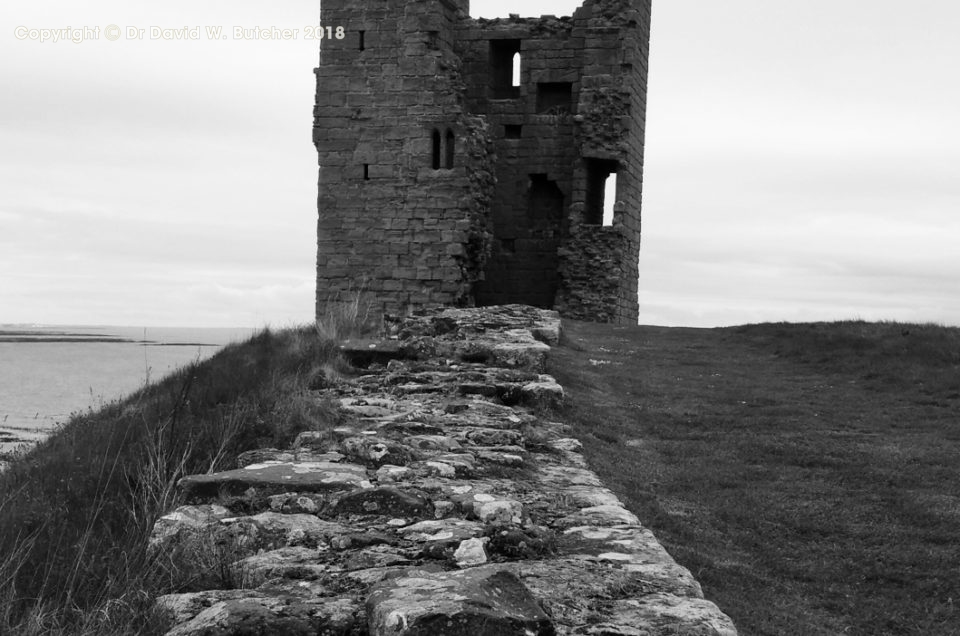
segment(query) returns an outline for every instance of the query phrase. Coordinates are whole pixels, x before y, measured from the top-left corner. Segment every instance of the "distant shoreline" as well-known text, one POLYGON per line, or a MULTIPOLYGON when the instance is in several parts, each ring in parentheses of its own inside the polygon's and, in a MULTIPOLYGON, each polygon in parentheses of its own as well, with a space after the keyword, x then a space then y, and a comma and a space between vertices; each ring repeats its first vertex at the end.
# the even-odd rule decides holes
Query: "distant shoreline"
POLYGON ((223 346, 215 344, 196 342, 160 342, 149 340, 141 340, 125 338, 117 336, 87 334, 63 332, 13 331, 0 330, 0 343, 78 343, 82 342, 103 343, 136 344, 146 346, 193 346, 212 347, 223 346))
POLYGON ((187 346, 218 347, 222 345, 208 343, 176 342, 166 343, 168 342, 142 341, 116 338, 94 337, 54 337, 50 338, 40 337, 8 337, 0 334, 0 343, 82 343, 80 342, 99 343, 136 344, 144 346, 187 346))

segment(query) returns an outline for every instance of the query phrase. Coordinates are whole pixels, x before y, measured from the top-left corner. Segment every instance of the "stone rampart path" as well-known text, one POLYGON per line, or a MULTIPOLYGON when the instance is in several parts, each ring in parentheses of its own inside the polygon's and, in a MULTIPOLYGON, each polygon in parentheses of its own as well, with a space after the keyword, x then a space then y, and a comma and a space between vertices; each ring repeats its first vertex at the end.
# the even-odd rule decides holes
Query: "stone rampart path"
POLYGON ((669 556, 650 532, 588 468, 570 431, 548 416, 563 400, 563 389, 543 371, 544 358, 559 337, 560 320, 555 312, 519 306, 474 309, 440 309, 402 322, 397 340, 348 350, 349 355, 371 362, 368 373, 324 393, 349 413, 349 424, 331 431, 302 433, 290 449, 253 451, 240 456, 236 470, 184 478, 180 483, 189 503, 160 519, 150 542, 160 557, 190 559, 217 549, 228 555, 224 576, 235 588, 162 596, 158 601, 176 620, 167 636, 286 635, 442 636, 449 635, 735 636, 732 621, 702 595, 698 582, 669 556))

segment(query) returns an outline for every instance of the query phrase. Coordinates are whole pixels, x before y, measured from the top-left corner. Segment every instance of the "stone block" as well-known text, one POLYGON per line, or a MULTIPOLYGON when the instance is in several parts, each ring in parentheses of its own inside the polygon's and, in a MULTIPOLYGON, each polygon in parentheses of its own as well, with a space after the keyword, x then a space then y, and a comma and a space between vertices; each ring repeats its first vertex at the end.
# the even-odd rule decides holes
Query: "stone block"
POLYGON ((385 581, 374 588, 366 603, 370 636, 410 636, 414 635, 451 636, 552 636, 556 633, 555 627, 532 595, 514 574, 485 567, 456 572, 442 573, 421 573, 413 570, 405 576, 385 581))

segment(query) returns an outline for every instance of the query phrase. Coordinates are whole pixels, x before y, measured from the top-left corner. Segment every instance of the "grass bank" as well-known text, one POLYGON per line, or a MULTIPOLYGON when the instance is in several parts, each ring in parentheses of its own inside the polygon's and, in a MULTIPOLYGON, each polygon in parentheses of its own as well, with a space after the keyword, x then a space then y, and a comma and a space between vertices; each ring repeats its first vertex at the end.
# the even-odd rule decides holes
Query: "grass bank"
POLYGON ((190 574, 171 570, 171 564, 152 561, 146 552, 147 540, 156 519, 178 503, 175 485, 181 476, 227 468, 239 453, 253 448, 288 445, 299 431, 326 427, 337 420, 336 410, 311 394, 336 372, 338 358, 333 341, 314 326, 277 332, 265 330, 246 342, 228 346, 206 361, 188 366, 124 399, 93 412, 76 415, 60 430, 0 474, 0 634, 37 635, 118 635, 163 633, 163 625, 150 614, 155 594, 191 589, 190 574))
POLYGON ((551 370, 572 398, 564 416, 575 426, 593 468, 652 529, 671 554, 700 580, 707 595, 734 619, 743 635, 960 635, 960 395, 960 330, 934 326, 853 322, 807 324, 768 324, 720 329, 623 328, 567 322, 563 346, 551 354, 551 370))

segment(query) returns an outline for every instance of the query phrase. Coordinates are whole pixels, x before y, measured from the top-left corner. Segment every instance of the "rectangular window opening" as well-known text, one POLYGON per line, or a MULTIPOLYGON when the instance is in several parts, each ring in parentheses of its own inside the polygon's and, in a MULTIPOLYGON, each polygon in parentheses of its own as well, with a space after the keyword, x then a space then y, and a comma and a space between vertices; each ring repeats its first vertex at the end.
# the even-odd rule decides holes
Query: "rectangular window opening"
POLYGON ((603 207, 602 226, 613 226, 614 208, 617 198, 617 172, 611 172, 606 179, 604 190, 604 202, 603 207))
POLYGON ((586 191, 584 217, 584 224, 610 226, 613 222, 613 211, 616 198, 616 176, 619 166, 617 161, 600 159, 586 159, 586 191))
POLYGON ((369 172, 369 164, 364 164, 363 167, 363 176, 364 180, 368 180, 370 179, 369 172))
POLYGON ((507 139, 520 139, 522 136, 522 125, 514 125, 508 124, 504 126, 504 137, 507 139))
POLYGON ((361 30, 359 32, 358 30, 359 42, 359 50, 364 52, 365 48, 365 31, 361 30))
POLYGON ((489 61, 491 96, 495 99, 505 99, 516 98, 520 96, 519 81, 519 72, 521 40, 517 39, 497 39, 490 40, 489 61))
POLYGON ((543 82, 537 84, 537 113, 542 114, 557 114, 570 113, 572 105, 572 83, 568 82, 543 82))
POLYGON ((428 50, 440 50, 440 31, 428 31, 427 44, 428 50))

